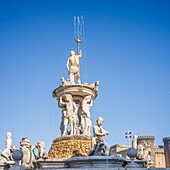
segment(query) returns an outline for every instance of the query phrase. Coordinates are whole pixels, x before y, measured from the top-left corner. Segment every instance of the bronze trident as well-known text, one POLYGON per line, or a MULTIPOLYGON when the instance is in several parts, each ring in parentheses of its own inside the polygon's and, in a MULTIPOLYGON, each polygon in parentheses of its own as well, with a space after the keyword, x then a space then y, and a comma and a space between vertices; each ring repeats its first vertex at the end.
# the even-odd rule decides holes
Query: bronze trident
POLYGON ((76 29, 76 17, 74 17, 75 30, 73 31, 75 31, 74 34, 74 38, 77 43, 77 52, 79 56, 80 54, 79 48, 79 44, 82 40, 81 31, 81 24, 80 27, 80 35, 79 32, 79 27, 80 21, 78 16, 78 21, 77 32, 76 29))

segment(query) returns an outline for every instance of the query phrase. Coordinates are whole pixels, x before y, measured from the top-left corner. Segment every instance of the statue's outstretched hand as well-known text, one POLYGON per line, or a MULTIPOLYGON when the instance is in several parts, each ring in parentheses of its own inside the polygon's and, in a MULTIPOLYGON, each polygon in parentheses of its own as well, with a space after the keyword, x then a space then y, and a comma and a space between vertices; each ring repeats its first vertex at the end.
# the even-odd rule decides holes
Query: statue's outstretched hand
POLYGON ((80 49, 80 53, 79 54, 81 58, 82 55, 82 51, 80 49))
POLYGON ((108 135, 110 133, 107 131, 105 131, 105 135, 108 135))

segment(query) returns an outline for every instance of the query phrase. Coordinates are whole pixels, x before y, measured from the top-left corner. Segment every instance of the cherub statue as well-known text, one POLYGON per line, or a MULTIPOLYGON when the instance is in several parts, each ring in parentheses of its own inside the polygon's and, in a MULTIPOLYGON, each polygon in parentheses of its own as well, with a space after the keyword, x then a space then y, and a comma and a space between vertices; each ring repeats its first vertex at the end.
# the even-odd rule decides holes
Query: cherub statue
POLYGON ((104 130, 101 126, 103 122, 104 119, 101 117, 100 116, 97 120, 97 124, 98 125, 94 126, 93 131, 94 137, 92 139, 92 148, 90 152, 89 153, 90 156, 95 155, 106 155, 107 144, 106 143, 103 139, 103 136, 110 134, 109 133, 108 131, 104 130))
POLYGON ((45 143, 42 141, 38 141, 36 147, 37 148, 39 152, 38 151, 37 159, 43 158, 44 159, 48 159, 48 154, 45 150, 45 143))
POLYGON ((104 120, 102 117, 99 117, 97 120, 97 125, 93 127, 93 135, 94 133, 93 137, 94 136, 92 140, 92 147, 93 149, 96 144, 98 140, 99 142, 99 140, 103 142, 106 148, 107 148, 107 144, 106 143, 103 139, 103 136, 105 136, 109 134, 109 132, 103 129, 101 126, 104 120))
POLYGON ((75 84, 74 79, 74 74, 77 80, 78 84, 81 84, 80 78, 79 67, 79 59, 82 55, 81 49, 79 55, 75 55, 75 52, 73 51, 70 52, 70 56, 71 55, 68 60, 66 66, 69 73, 69 79, 71 83, 71 84, 75 84), (69 63, 71 63, 70 70, 69 67, 69 63))
POLYGON ((69 94, 62 94, 64 95, 60 96, 60 99, 58 105, 59 103, 59 107, 63 109, 62 112, 62 123, 60 127, 61 129, 62 127, 62 136, 65 135, 67 135, 67 126, 69 122, 71 128, 70 135, 74 135, 76 134, 75 125, 76 127, 76 123, 75 114, 74 116, 75 111, 77 108, 75 102, 73 102, 72 96, 69 94))
POLYGON ((90 131, 92 124, 91 122, 90 109, 92 106, 92 99, 90 95, 88 96, 86 96, 82 102, 82 106, 81 121, 81 127, 83 130, 83 134, 86 135, 90 135, 90 131))

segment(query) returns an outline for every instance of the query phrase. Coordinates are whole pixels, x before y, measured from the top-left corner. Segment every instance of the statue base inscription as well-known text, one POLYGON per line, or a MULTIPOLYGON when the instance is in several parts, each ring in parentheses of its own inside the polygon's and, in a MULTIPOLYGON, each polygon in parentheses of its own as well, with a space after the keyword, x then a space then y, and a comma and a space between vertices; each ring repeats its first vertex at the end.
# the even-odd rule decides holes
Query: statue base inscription
POLYGON ((49 152, 49 157, 52 158, 68 158, 82 156, 88 156, 89 152, 91 148, 91 142, 92 138, 91 136, 83 135, 75 135, 71 136, 69 135, 65 135, 67 136, 62 136, 57 138, 54 140, 49 152))

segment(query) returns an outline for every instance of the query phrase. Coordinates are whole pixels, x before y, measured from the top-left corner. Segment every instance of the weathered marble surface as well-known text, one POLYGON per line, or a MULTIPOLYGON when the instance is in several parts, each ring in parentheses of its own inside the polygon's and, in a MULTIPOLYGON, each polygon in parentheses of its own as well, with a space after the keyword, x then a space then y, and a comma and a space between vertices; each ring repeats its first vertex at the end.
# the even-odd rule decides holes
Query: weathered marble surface
POLYGON ((30 145, 30 142, 28 138, 22 138, 22 140, 20 142, 20 149, 23 153, 23 157, 21 163, 22 161, 22 166, 25 168, 34 168, 33 163, 33 162, 35 159, 34 151, 32 151, 36 148, 35 147, 34 145, 30 145))
POLYGON ((115 156, 88 156, 86 157, 76 157, 68 159, 48 159, 45 161, 41 161, 41 160, 36 161, 36 167, 39 168, 59 168, 63 168, 65 167, 70 169, 71 168, 98 168, 105 167, 109 168, 114 167, 121 167, 123 162, 126 159, 115 156))
POLYGON ((60 101, 59 99, 58 104, 59 108, 62 108, 62 119, 60 127, 61 132, 62 136, 67 135, 68 135, 67 127, 69 123, 71 128, 70 132, 70 135, 77 135, 78 133, 77 128, 78 130, 76 119, 77 109, 78 109, 74 101, 73 100, 72 95, 70 94, 62 94, 64 95, 60 96, 60 101))
POLYGON ((141 160, 142 159, 143 159, 147 160, 147 167, 150 168, 148 167, 153 167, 155 164, 155 157, 154 142, 155 139, 154 136, 139 136, 137 139, 138 150, 138 154, 137 159, 141 160))
POLYGON ((92 99, 90 95, 86 96, 83 100, 81 104, 82 110, 81 114, 80 112, 81 120, 81 125, 80 125, 83 132, 83 135, 90 135, 90 131, 92 124, 91 119, 90 110, 92 106, 92 99))
POLYGON ((48 154, 45 150, 45 143, 42 141, 38 141, 36 147, 38 150, 38 154, 36 158, 39 159, 48 159, 48 154))
POLYGON ((71 158, 66 161, 69 163, 69 167, 72 168, 98 168, 105 167, 109 168, 114 167, 122 167, 122 165, 125 160, 126 159, 116 156, 86 156, 88 157, 75 158, 71 158))
POLYGON ((72 96, 76 96, 77 95, 81 97, 82 97, 82 99, 88 95, 91 95, 93 100, 97 97, 98 93, 98 90, 95 88, 84 85, 74 84, 76 85, 59 86, 61 87, 56 88, 53 92, 53 97, 57 97, 55 98, 59 99, 61 95, 65 94, 69 93, 67 94, 72 94, 72 96))
POLYGON ((76 135, 70 136, 72 135, 69 135, 65 136, 59 137, 54 140, 49 152, 49 157, 52 158, 70 158, 75 154, 72 152, 76 151, 80 152, 78 153, 84 156, 88 156, 88 154, 91 148, 91 141, 92 137, 91 136, 83 135, 76 135))
MULTIPOLYGON (((122 161, 117 157, 109 157, 110 158, 103 156, 97 156, 93 157, 93 156, 91 157, 72 158, 68 159, 47 159, 46 161, 38 160, 36 163, 36 167, 37 169, 48 170, 56 170, 54 169, 63 170, 73 170, 77 169, 90 170, 109 170, 107 169, 112 170, 170 170, 170 168, 125 168, 120 166, 119 161, 122 161), (117 163, 116 161, 117 159, 117 163)), ((123 162, 123 158, 119 158, 122 159, 123 162)), ((138 159, 137 163, 139 161, 138 159)))

